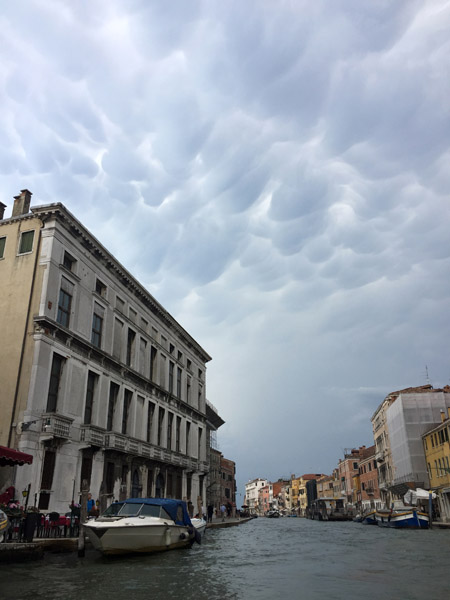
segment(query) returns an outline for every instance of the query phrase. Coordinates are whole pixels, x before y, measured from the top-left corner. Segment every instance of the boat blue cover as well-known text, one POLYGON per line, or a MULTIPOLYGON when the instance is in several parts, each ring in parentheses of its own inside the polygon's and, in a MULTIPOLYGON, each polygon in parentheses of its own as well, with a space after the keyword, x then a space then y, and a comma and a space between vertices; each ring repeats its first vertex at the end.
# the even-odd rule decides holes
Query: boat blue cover
POLYGON ((128 504, 147 504, 157 506, 162 506, 167 512, 175 523, 179 525, 183 525, 187 526, 192 525, 187 509, 186 502, 181 500, 160 498, 131 498, 124 501, 128 504), (182 520, 180 517, 182 513, 182 520), (181 512, 179 509, 181 506, 181 512))

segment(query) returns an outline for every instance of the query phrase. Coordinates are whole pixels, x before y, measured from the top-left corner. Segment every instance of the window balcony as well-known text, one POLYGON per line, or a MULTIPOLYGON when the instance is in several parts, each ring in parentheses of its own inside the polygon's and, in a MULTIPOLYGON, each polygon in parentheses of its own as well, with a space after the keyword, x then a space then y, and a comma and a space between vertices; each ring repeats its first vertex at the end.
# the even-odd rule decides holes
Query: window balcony
POLYGON ((112 449, 117 450, 123 452, 127 452, 127 437, 121 434, 115 433, 109 433, 105 435, 105 449, 112 449))
POLYGON ((375 457, 376 462, 380 463, 384 462, 386 453, 384 450, 382 450, 376 452, 375 457))
POLYGON ((88 425, 82 425, 80 433, 80 441, 92 446, 97 447, 102 447, 104 444, 104 431, 96 426, 88 425))
POLYGON ((70 438, 70 432, 73 419, 60 415, 53 413, 48 413, 43 415, 42 424, 42 433, 48 434, 58 438, 66 439, 70 438))

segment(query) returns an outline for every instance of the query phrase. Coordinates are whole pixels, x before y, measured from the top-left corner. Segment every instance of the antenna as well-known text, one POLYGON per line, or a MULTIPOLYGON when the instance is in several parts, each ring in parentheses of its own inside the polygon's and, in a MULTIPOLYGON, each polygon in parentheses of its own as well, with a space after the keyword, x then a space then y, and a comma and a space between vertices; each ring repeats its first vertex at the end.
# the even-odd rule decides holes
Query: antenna
POLYGON ((425 369, 426 379, 427 384, 431 385, 430 377, 429 376, 428 369, 427 365, 425 365, 425 369))

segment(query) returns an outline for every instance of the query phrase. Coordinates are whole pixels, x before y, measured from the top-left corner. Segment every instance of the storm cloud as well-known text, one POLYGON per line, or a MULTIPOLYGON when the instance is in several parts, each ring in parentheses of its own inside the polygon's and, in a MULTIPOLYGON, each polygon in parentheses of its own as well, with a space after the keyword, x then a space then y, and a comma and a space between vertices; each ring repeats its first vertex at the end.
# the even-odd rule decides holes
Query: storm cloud
POLYGON ((388 391, 425 383, 428 375, 435 387, 449 383, 448 323, 450 292, 449 196, 450 188, 450 82, 448 66, 450 51, 450 2, 402 0, 366 3, 357 0, 277 2, 139 1, 54 2, 50 0, 18 1, 3 8, 1 17, 2 59, 0 67, 0 173, 3 203, 9 204, 21 188, 31 189, 34 203, 63 202, 178 320, 214 358, 208 367, 207 395, 227 422, 219 432, 220 450, 236 462, 240 494, 244 481, 257 476, 273 479, 293 473, 332 471, 344 448, 372 443, 370 417, 388 391))

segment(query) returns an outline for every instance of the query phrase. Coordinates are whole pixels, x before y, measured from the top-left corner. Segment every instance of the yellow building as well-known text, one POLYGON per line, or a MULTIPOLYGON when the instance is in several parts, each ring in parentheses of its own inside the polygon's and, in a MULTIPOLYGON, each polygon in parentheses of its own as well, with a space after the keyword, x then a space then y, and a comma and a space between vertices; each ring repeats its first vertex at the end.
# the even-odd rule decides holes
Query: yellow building
POLYGON ((450 417, 450 410, 446 416, 445 411, 441 411, 442 423, 426 433, 422 437, 430 483, 430 487, 437 495, 437 499, 440 511, 441 521, 450 522, 450 417))
POLYGON ((323 476, 321 474, 305 474, 298 478, 298 503, 299 507, 300 515, 305 516, 308 503, 307 485, 309 481, 316 480, 323 476))
POLYGON ((290 492, 291 510, 294 511, 298 511, 299 489, 299 484, 300 478, 297 477, 297 479, 294 475, 291 477, 290 492))

